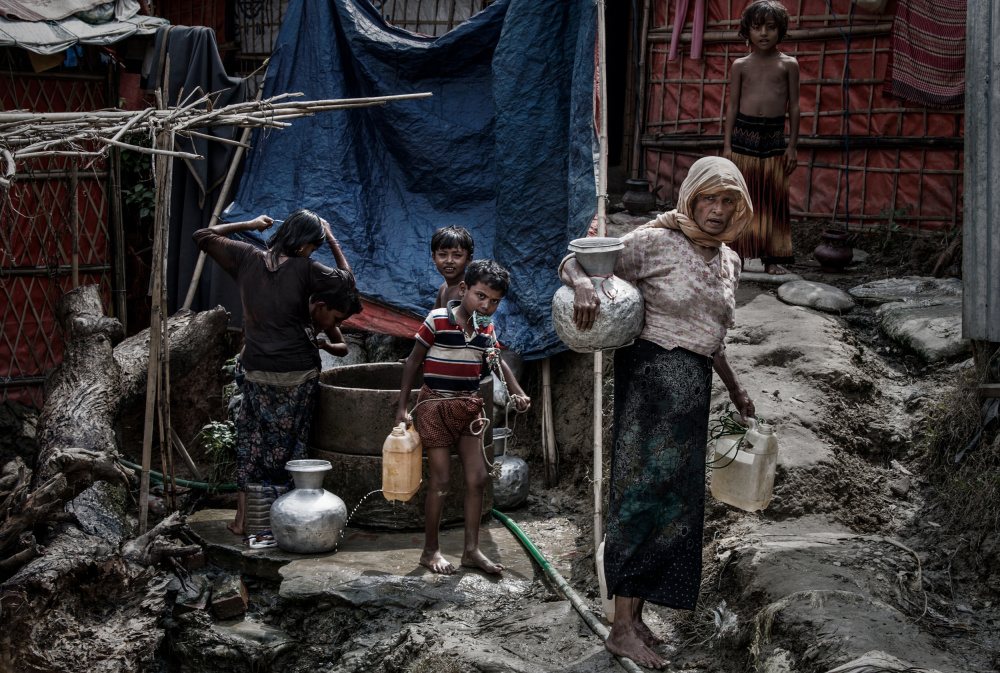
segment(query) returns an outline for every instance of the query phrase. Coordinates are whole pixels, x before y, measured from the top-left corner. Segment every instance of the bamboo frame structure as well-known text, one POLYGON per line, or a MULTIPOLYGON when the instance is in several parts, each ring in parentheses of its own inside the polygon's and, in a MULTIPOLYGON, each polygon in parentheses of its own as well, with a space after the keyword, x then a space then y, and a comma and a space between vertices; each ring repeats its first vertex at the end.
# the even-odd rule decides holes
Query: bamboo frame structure
POLYGON ((169 334, 167 327, 167 252, 173 158, 199 159, 203 157, 174 150, 174 140, 177 134, 216 138, 199 133, 196 129, 217 126, 238 126, 246 129, 239 149, 245 147, 246 134, 253 128, 286 128, 292 119, 310 116, 323 111, 382 105, 392 101, 426 98, 430 93, 339 100, 297 101, 287 100, 303 95, 293 93, 212 109, 199 109, 195 107, 211 100, 209 95, 190 96, 176 107, 166 107, 162 89, 156 92, 158 107, 139 111, 103 110, 89 112, 37 113, 18 111, 0 112, 0 186, 9 190, 18 177, 17 166, 21 162, 34 157, 71 156, 70 175, 73 230, 71 274, 75 288, 79 281, 77 194, 79 162, 86 160, 88 165, 121 147, 155 156, 156 198, 151 297, 151 323, 140 488, 140 535, 146 531, 148 523, 148 503, 154 421, 158 418, 161 462, 164 474, 169 476, 167 503, 173 507, 176 488, 173 465, 174 432, 170 422, 169 334), (156 135, 155 147, 149 148, 132 145, 122 140, 130 132, 156 135), (98 142, 103 148, 96 151, 86 149, 98 142))
MULTIPOLYGON (((792 19, 780 51, 800 61, 801 121, 799 140, 799 171, 792 175, 792 217, 806 214, 817 219, 845 221, 844 193, 850 180, 850 219, 868 222, 888 219, 954 228, 962 222, 962 173, 964 109, 932 109, 881 97, 887 60, 891 57, 891 15, 835 14, 816 11, 821 3, 803 0, 787 4, 792 19), (845 88, 848 55, 852 76, 845 88), (845 141, 849 141, 850 161, 845 160, 845 141)), ((654 0, 651 25, 646 32, 647 48, 642 55, 648 63, 641 86, 645 95, 644 134, 639 138, 640 162, 647 166, 639 177, 649 178, 665 200, 672 201, 691 159, 721 150, 732 60, 747 53, 736 33, 741 3, 726 2, 721 16, 710 16, 705 25, 703 58, 694 62, 682 48, 676 61, 668 61, 669 40, 677 22, 672 1, 654 0)), ((693 21, 678 26, 682 44, 691 44, 693 21)))

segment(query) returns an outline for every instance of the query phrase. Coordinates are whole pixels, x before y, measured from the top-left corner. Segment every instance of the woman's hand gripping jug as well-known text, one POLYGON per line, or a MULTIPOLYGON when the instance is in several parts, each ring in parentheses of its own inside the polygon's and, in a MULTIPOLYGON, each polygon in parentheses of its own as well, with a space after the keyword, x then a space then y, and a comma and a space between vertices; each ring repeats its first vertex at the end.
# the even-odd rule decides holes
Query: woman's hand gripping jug
POLYGON ((421 485, 422 462, 422 443, 414 426, 407 427, 401 422, 387 437, 383 445, 382 487, 385 500, 408 501, 417 491, 421 485))

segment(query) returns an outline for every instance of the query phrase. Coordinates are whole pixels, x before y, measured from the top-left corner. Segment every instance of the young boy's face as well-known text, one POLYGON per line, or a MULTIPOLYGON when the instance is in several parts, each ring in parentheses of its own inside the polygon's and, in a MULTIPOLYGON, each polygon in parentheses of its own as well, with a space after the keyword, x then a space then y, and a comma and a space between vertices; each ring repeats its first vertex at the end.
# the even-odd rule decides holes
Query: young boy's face
POLYGON ((438 270, 445 279, 450 284, 457 280, 462 278, 471 259, 469 252, 463 248, 455 247, 449 248, 439 248, 433 252, 433 260, 438 270))
POLYGON ((344 313, 328 307, 323 301, 314 303, 310 305, 310 315, 314 328, 317 333, 326 331, 340 326, 348 316, 344 313))
POLYGON ((775 48, 778 42, 778 38, 779 32, 777 23, 772 18, 767 18, 758 24, 750 26, 749 34, 750 40, 756 49, 766 51, 775 48))
MULTIPOLYGON (((491 316, 496 311, 503 296, 501 292, 484 283, 478 282, 472 286, 465 288, 465 292, 462 298, 462 307, 467 314, 471 316, 475 311, 481 315, 491 316)), ((465 286, 464 280, 459 287, 465 286)))

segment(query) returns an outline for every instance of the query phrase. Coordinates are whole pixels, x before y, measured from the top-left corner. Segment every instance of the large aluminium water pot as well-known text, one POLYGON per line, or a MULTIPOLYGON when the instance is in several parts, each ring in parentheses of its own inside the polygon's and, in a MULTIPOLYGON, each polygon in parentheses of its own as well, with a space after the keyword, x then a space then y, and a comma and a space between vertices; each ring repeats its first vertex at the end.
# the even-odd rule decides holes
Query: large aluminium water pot
POLYGON ((601 304, 597 319, 591 329, 584 331, 578 330, 573 320, 575 291, 565 284, 557 290, 552 299, 552 322, 557 335, 572 351, 583 352, 619 348, 630 344, 642 331, 645 315, 643 298, 638 289, 626 281, 613 275, 614 267, 619 253, 624 247, 620 239, 593 237, 573 240, 568 249, 575 253, 577 261, 590 278, 601 304))
POLYGON ((272 505, 270 515, 271 530, 279 547, 286 551, 301 553, 320 553, 334 550, 346 525, 347 511, 342 499, 323 488, 324 475, 333 468, 327 460, 290 460, 285 467, 295 481, 295 488, 277 499, 272 505))

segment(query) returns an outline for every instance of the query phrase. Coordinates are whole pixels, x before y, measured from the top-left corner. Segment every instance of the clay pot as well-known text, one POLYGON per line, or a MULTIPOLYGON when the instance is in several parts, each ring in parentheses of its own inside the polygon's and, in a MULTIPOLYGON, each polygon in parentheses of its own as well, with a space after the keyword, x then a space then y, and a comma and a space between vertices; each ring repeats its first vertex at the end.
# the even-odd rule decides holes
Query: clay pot
POLYGON ((815 259, 820 263, 822 271, 832 273, 841 273, 852 260, 853 256, 853 248, 847 244, 850 233, 844 231, 827 229, 822 232, 822 240, 813 253, 815 259))
POLYGON ((650 192, 651 181, 643 179, 630 179, 626 181, 627 190, 623 196, 622 203, 628 213, 632 215, 642 215, 655 209, 656 205, 654 194, 650 192))

